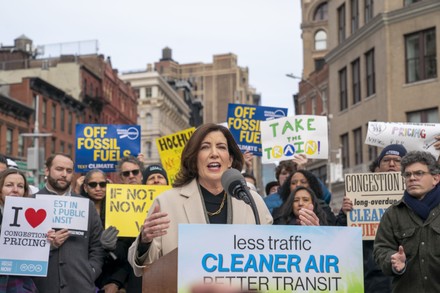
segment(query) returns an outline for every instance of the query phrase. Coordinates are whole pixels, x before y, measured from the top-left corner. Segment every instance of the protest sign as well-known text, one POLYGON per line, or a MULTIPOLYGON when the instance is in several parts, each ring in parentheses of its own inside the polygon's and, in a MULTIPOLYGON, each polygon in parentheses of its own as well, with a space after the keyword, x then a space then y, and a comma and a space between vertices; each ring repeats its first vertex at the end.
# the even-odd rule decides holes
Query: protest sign
POLYGON ((37 194, 36 198, 50 202, 51 206, 52 228, 57 229, 62 229, 64 228, 69 230, 70 235, 84 235, 84 231, 88 231, 89 205, 90 199, 73 196, 57 196, 46 194, 37 194))
POLYGON ((308 158, 315 159, 328 159, 328 136, 327 117, 323 116, 305 115, 295 115, 297 116, 281 118, 269 121, 261 121, 262 145, 263 152, 262 155, 262 163, 268 163, 276 161, 292 159, 294 154, 306 154, 308 158))
POLYGON ((115 172, 117 163, 122 157, 129 155, 137 156, 140 152, 140 125, 114 125, 92 124, 76 124, 76 147, 75 172, 87 172, 93 169, 98 168, 105 172, 115 172))
POLYGON ((401 144, 409 151, 426 151, 432 153, 436 158, 440 155, 440 151, 434 148, 434 143, 438 141, 434 138, 440 135, 440 124, 428 123, 406 123, 380 122, 370 121, 368 125, 368 130, 365 142, 365 144, 377 146, 383 148, 390 144, 401 144))
POLYGON ((51 203, 43 200, 38 200, 34 198, 27 198, 10 196, 6 196, 3 215, 0 239, 0 275, 4 274, 9 275, 36 276, 45 277, 47 273, 50 243, 47 240, 47 233, 51 229, 52 221, 51 217, 52 207, 51 203))
POLYGON ((362 236, 363 240, 374 240, 381 218, 385 211, 391 204, 395 203, 402 198, 405 188, 405 183, 404 179, 399 172, 380 172, 376 173, 363 173, 345 174, 345 195, 353 201, 353 210, 348 213, 347 218, 347 225, 350 227, 358 227, 362 228, 362 236))
POLYGON ((165 136, 156 139, 156 143, 159 154, 161 161, 163 167, 167 173, 168 177, 168 181, 171 186, 174 182, 175 176, 178 172, 180 168, 182 150, 193 133, 194 133, 195 129, 194 127, 188 129, 165 136))
POLYGON ((180 224, 178 239, 178 293, 191 293, 191 287, 196 284, 227 284, 244 291, 271 292, 348 292, 352 293, 363 292, 363 266, 361 230, 357 228, 343 227, 318 227, 287 225, 220 225, 180 224), (202 237, 203 241, 197 241, 197 249, 194 249, 194 240, 202 237))
POLYGON ((163 192, 171 188, 169 185, 142 185, 120 184, 107 184, 105 202, 106 206, 105 227, 114 226, 119 230, 118 236, 123 237, 135 237, 139 234, 140 226, 142 225, 155 198, 163 192))
POLYGON ((228 106, 227 125, 239 147, 242 152, 249 151, 257 156, 262 156, 261 136, 260 127, 260 121, 272 120, 277 118, 286 117, 288 109, 286 108, 279 108, 258 106, 241 104, 230 104, 228 106))

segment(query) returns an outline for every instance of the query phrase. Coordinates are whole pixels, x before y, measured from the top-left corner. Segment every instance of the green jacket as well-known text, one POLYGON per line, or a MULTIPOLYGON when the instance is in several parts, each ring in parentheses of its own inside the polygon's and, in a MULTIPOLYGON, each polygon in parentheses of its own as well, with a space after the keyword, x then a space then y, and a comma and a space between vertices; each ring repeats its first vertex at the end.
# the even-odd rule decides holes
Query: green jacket
POLYGON ((381 220, 376 236, 374 244, 374 257, 379 266, 385 274, 394 276, 392 286, 394 292, 402 293, 409 292, 422 292, 431 293, 440 292, 440 205, 434 208, 425 222, 409 208, 403 199, 388 208, 381 220), (397 252, 400 245, 403 246, 406 256, 406 267, 404 272, 400 275, 393 272, 390 261, 391 255, 397 252))

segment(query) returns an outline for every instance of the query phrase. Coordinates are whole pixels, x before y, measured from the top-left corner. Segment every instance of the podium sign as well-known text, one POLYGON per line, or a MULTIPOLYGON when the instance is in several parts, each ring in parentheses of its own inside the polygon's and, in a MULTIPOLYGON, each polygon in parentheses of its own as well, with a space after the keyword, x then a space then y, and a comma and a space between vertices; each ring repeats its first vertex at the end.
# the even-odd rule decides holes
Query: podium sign
POLYGON ((192 287, 202 284, 212 284, 227 285, 245 291, 258 290, 258 292, 364 292, 363 285, 363 266, 361 229, 348 227, 327 227, 248 225, 222 225, 182 224, 179 227, 178 280, 178 293, 192 293, 192 287))

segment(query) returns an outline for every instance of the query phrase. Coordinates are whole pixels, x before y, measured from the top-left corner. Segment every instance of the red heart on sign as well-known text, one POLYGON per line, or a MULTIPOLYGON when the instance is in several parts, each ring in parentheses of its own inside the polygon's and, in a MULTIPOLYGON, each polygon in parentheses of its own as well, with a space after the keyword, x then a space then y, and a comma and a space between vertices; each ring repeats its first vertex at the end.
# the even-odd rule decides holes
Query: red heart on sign
POLYGON ((46 216, 46 211, 43 209, 36 211, 32 208, 30 208, 25 211, 25 217, 29 224, 34 228, 38 226, 45 220, 46 216))

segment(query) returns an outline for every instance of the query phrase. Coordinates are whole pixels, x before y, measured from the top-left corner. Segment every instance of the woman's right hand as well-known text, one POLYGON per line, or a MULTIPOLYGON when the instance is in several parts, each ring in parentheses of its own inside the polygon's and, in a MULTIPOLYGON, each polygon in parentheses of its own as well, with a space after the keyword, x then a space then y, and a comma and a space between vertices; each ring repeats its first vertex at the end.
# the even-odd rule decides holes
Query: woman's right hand
POLYGON ((162 236, 167 234, 167 230, 169 227, 170 220, 166 212, 161 212, 159 205, 156 205, 152 213, 148 215, 143 224, 141 228, 141 241, 144 243, 148 243, 152 242, 154 238, 162 236))

